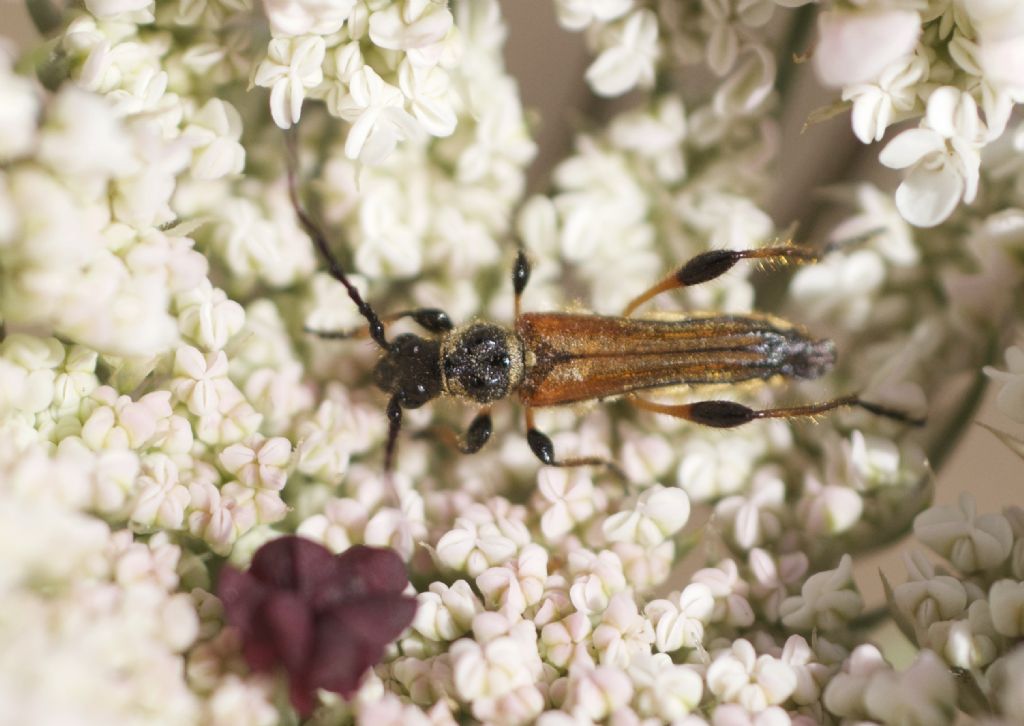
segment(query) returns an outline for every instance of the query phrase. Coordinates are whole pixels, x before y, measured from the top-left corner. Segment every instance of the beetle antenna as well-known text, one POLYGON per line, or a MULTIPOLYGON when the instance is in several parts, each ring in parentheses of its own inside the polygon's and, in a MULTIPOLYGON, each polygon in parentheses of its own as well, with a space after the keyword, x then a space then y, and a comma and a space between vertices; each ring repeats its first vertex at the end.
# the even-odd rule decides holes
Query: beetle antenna
POLYGON ((380 318, 369 303, 364 300, 356 287, 349 279, 331 250, 323 232, 302 205, 299 199, 296 169, 298 165, 298 158, 295 134, 286 132, 288 189, 291 201, 301 225, 310 237, 327 266, 329 273, 337 280, 343 284, 350 298, 368 323, 370 336, 381 348, 386 349, 390 347, 385 335, 384 326, 380 318))

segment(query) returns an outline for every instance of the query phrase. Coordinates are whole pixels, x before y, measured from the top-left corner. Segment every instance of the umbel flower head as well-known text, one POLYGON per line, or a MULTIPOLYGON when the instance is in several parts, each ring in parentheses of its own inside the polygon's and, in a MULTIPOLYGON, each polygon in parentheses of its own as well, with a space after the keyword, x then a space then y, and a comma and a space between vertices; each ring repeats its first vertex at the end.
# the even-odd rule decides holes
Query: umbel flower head
POLYGON ((300 537, 286 536, 265 544, 256 553, 248 571, 242 572, 228 565, 221 571, 218 588, 228 623, 240 629, 244 657, 253 671, 268 672, 280 667, 288 673, 291 703, 301 715, 310 715, 316 703, 316 690, 321 688, 348 697, 355 692, 364 673, 381 659, 385 647, 411 623, 416 610, 416 599, 401 594, 409 582, 403 562, 392 549, 355 546, 336 556, 319 544, 300 537))

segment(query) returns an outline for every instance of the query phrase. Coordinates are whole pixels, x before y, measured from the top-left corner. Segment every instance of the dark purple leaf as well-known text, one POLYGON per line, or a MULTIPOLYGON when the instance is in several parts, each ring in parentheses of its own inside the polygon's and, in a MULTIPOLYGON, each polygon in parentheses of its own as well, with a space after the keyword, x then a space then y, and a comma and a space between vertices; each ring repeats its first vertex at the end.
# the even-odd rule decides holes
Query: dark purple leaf
POLYGON ((362 583, 365 592, 377 594, 399 594, 409 585, 405 564, 394 550, 357 545, 350 548, 338 556, 338 560, 344 570, 354 582, 362 583))
POLYGON ((337 562, 335 557, 324 547, 310 540, 300 537, 290 536, 271 541, 260 548, 255 554, 249 571, 262 582, 271 587, 299 592, 307 596, 313 595, 319 589, 335 580, 337 571, 337 562))
POLYGON ((383 656, 386 646, 410 624, 416 611, 416 600, 401 594, 408 582, 403 561, 393 550, 356 546, 336 558, 318 543, 296 537, 284 537, 266 544, 256 552, 249 572, 240 572, 226 565, 222 570, 218 587, 228 623, 240 629, 244 657, 253 671, 266 671, 281 667, 289 674, 291 702, 301 715, 308 716, 315 707, 318 687, 351 697, 365 674, 383 656))
POLYGON ((332 621, 342 622, 352 631, 358 634, 363 640, 385 644, 395 639, 411 623, 416 610, 416 601, 411 598, 393 595, 375 595, 339 604, 330 613, 332 621))
POLYGON ((365 640, 361 633, 335 618, 324 618, 318 624, 316 653, 308 674, 309 684, 349 697, 356 691, 363 676, 370 667, 379 661, 383 654, 386 643, 365 640))
POLYGON ((317 687, 312 687, 302 678, 296 675, 291 675, 289 683, 289 696, 292 706, 301 717, 306 718, 312 714, 317 704, 317 687))
POLYGON ((242 652, 246 662, 253 671, 263 673, 273 671, 279 664, 279 657, 272 641, 268 639, 243 638, 242 652))
POLYGON ((269 597, 263 608, 263 617, 267 627, 267 638, 272 644, 283 666, 290 672, 304 670, 313 646, 314 618, 312 611, 298 593, 279 591, 269 597))
POLYGON ((221 570, 218 582, 218 596, 224 606, 226 621, 239 629, 245 638, 252 633, 253 621, 268 592, 262 583, 249 573, 240 571, 226 564, 221 570))

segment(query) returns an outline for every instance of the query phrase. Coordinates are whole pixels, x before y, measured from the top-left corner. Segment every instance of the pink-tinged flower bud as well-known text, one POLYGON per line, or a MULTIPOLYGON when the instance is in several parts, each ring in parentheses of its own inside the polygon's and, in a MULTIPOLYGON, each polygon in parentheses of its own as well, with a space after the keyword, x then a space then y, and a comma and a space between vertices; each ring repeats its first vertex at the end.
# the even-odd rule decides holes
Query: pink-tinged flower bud
POLYGON ((858 10, 832 10, 821 13, 818 19, 819 42, 814 54, 814 68, 820 80, 828 86, 841 86, 872 81, 892 62, 907 54, 913 49, 921 30, 921 19, 917 12, 898 9, 883 9, 873 10, 862 9, 858 10))

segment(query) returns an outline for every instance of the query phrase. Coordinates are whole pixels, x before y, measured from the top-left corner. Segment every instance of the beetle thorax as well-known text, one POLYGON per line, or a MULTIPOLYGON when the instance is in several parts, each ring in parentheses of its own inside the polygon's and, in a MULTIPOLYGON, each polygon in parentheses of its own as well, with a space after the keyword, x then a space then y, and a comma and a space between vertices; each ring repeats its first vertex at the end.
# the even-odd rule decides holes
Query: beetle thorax
POLYGON ((446 335, 441 346, 441 371, 444 390, 449 394, 469 399, 478 403, 490 403, 505 397, 519 385, 523 376, 523 347, 518 337, 512 331, 494 324, 472 323, 446 335))

